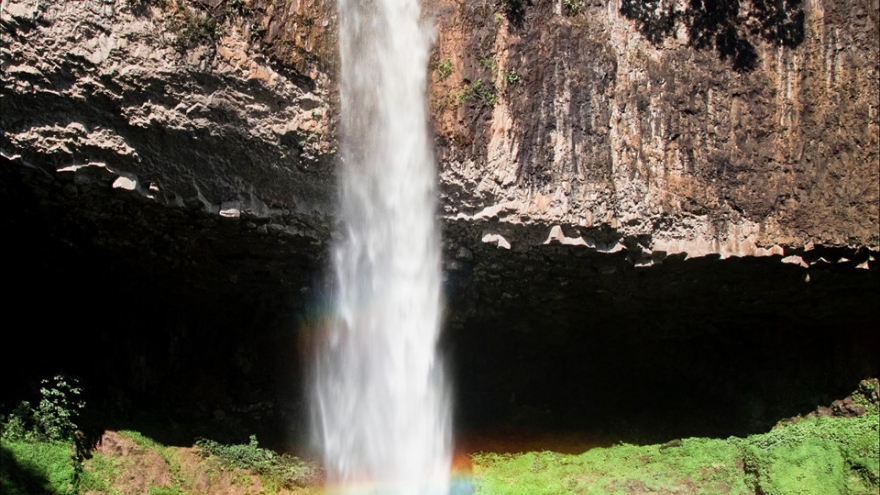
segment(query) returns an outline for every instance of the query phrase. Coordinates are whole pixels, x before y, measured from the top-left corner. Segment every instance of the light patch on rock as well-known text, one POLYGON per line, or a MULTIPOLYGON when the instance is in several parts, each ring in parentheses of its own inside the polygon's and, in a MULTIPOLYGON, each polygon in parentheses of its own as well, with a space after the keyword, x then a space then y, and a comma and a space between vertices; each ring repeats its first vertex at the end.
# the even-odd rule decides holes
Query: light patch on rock
POLYGON ((557 225, 552 227, 547 239, 543 244, 547 245, 556 242, 564 245, 583 246, 590 246, 584 239, 581 235, 575 238, 566 236, 561 227, 562 226, 557 225))
POLYGON ((241 214, 241 207, 239 202, 223 202, 220 207, 219 215, 226 218, 239 218, 241 214))
POLYGON ((498 204, 490 207, 485 208, 473 216, 472 219, 475 220, 487 219, 496 218, 500 212, 504 211, 508 206, 507 204, 498 204))
POLYGON ((785 257, 780 260, 784 263, 793 264, 806 268, 809 266, 800 256, 794 255, 789 256, 785 257))
POLYGON ((707 215, 699 216, 685 216, 680 218, 676 226, 653 236, 653 249, 667 252, 671 254, 686 253, 690 258, 718 254, 723 259, 732 257, 785 255, 783 248, 778 245, 767 247, 760 246, 762 230, 760 224, 744 219, 735 222, 717 223, 707 215))
POLYGON ((499 234, 485 234, 481 239, 483 243, 496 243, 497 248, 502 249, 511 250, 511 245, 504 237, 499 234))
POLYGON ((112 183, 112 188, 133 191, 137 189, 137 181, 127 177, 120 176, 112 183))

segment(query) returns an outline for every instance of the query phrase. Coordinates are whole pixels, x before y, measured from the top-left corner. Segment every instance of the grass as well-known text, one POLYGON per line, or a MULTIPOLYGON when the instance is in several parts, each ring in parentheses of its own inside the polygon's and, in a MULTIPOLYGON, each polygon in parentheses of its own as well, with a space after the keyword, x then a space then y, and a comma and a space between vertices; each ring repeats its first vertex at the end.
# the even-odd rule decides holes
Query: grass
POLYGON ((76 472, 72 458, 73 447, 72 442, 51 441, 41 442, 15 441, 4 440, 0 449, 0 493, 7 495, 28 494, 32 493, 65 494, 75 493, 76 472))
POLYGON ((566 455, 550 452, 532 452, 514 455, 480 454, 472 456, 478 495, 600 494, 667 493, 709 494, 713 493, 783 495, 877 494, 880 487, 880 438, 878 409, 874 408, 859 418, 807 418, 795 424, 781 425, 767 433, 743 438, 714 439, 700 438, 683 439, 679 446, 667 448, 657 445, 639 446, 624 444, 608 448, 594 449, 580 455, 566 455))
MULTIPOLYGON (((472 456, 476 495, 640 494, 645 493, 803 495, 856 495, 880 493, 880 386, 876 379, 863 381, 851 399, 866 412, 859 417, 810 417, 781 422, 769 432, 742 438, 732 437, 725 439, 691 438, 676 440, 663 445, 622 445, 593 449, 577 456, 546 451, 515 454, 480 453, 472 456)), ((198 441, 195 449, 165 446, 133 430, 117 433, 142 453, 125 457, 96 453, 84 462, 74 439, 54 440, 26 431, 28 414, 20 413, 0 422, 0 494, 13 495, 36 493, 57 495, 129 493, 134 485, 125 485, 145 469, 142 461, 150 457, 168 472, 161 478, 139 478, 146 484, 133 489, 153 495, 180 495, 193 492, 196 477, 218 481, 215 492, 226 492, 234 487, 257 487, 268 494, 291 490, 297 493, 320 493, 321 474, 317 468, 292 456, 261 448, 253 435, 247 444, 228 445, 204 439, 198 441)))
MULTIPOLYGON (((880 415, 877 405, 871 405, 863 416, 853 418, 809 417, 796 423, 785 422, 768 432, 743 438, 732 437, 725 439, 689 438, 663 445, 641 446, 626 444, 594 449, 579 455, 568 455, 545 451, 516 454, 479 453, 472 456, 477 495, 626 494, 642 493, 806 495, 845 495, 876 494, 880 488, 880 415)), ((97 453, 86 462, 78 484, 72 456, 72 442, 33 442, 23 441, 3 441, 0 489, 4 495, 35 493, 60 494, 91 493, 115 493, 113 481, 135 466, 129 466, 124 458, 107 457, 97 453)), ((232 482, 248 487, 252 476, 259 476, 265 490, 271 493, 298 486, 314 486, 316 481, 310 467, 293 457, 260 448, 254 436, 248 444, 228 445, 201 439, 197 445, 199 456, 219 470, 236 470, 232 482)), ((150 486, 149 495, 174 495, 186 493, 193 482, 181 476, 181 448, 165 446, 135 431, 121 431, 120 435, 142 448, 155 451, 164 461, 172 474, 172 486, 150 486)))

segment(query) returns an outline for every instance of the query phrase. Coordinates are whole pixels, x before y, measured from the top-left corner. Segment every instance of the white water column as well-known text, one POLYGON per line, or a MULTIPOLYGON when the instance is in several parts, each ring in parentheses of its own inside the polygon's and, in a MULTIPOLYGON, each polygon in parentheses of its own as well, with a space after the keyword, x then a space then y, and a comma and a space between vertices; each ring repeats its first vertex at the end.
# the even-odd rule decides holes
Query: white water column
POLYGON ((339 240, 334 244, 333 259, 336 281, 335 313, 315 363, 315 396, 329 489, 338 493, 390 495, 448 495, 451 458, 450 398, 442 365, 437 353, 441 306, 440 239, 436 216, 435 170, 429 137, 426 104, 426 82, 430 31, 420 23, 421 9, 418 0, 338 0, 341 67, 341 151, 339 240))

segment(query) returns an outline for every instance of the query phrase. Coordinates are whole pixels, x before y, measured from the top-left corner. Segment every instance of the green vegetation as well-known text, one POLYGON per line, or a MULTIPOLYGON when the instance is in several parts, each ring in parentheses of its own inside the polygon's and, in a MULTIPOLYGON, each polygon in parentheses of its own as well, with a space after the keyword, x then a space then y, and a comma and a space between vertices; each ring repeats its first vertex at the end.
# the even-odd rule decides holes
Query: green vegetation
POLYGON ((36 442, 8 440, 4 439, 0 451, 0 493, 7 495, 22 495, 34 493, 61 494, 77 493, 75 481, 78 474, 71 456, 71 443, 55 441, 36 442))
POLYGON ((585 6, 585 0, 564 0, 564 3, 568 10, 574 15, 580 12, 585 6))
POLYGON ((450 76, 453 72, 453 68, 452 61, 448 58, 442 60, 437 63, 436 69, 438 73, 439 79, 443 80, 450 76))
POLYGON ((515 70, 504 71, 503 76, 508 85, 512 85, 517 83, 520 81, 520 77, 515 70))
MULTIPOLYGON (((183 50, 199 43, 211 41, 224 34, 224 28, 211 13, 205 12, 201 9, 198 3, 193 4, 187 0, 172 1, 168 0, 140 0, 141 5, 148 4, 153 4, 169 13, 167 24, 168 31, 174 35, 173 44, 179 49, 183 50)), ((246 8, 245 3, 237 0, 233 0, 227 5, 226 13, 231 15, 237 13, 244 15, 246 8)))
POLYGON ((225 11, 227 15, 244 15, 248 14, 250 9, 244 0, 229 0, 226 5, 225 11))
POLYGON ((495 58, 492 56, 487 56, 480 60, 481 65, 486 69, 494 76, 497 69, 497 64, 495 58))
POLYGON ((194 15, 185 7, 178 10, 179 15, 175 16, 169 23, 169 27, 171 31, 176 33, 175 44, 182 49, 205 41, 209 41, 218 36, 222 35, 222 28, 210 15, 194 15))
POLYGON ((257 22, 255 22, 250 25, 249 33, 251 40, 258 40, 262 38, 267 32, 267 28, 257 22))
POLYGON ((742 438, 715 439, 697 438, 685 439, 668 447, 655 445, 639 446, 624 444, 608 448, 594 449, 580 455, 568 455, 546 452, 511 455, 479 454, 473 456, 478 494, 507 495, 642 493, 662 492, 791 495, 876 494, 880 485, 880 443, 878 407, 874 404, 863 416, 855 418, 810 417, 795 424, 783 424, 767 433, 742 438))
MULTIPOLYGON (((662 445, 621 445, 593 449, 577 456, 544 451, 515 454, 483 453, 472 455, 476 495, 623 494, 649 493, 803 495, 847 495, 878 494, 880 480, 880 384, 874 379, 862 381, 849 402, 865 413, 856 417, 826 417, 815 415, 783 421, 767 433, 723 439, 695 438, 677 439, 662 445)), ((77 424, 85 405, 80 399, 82 391, 76 382, 59 375, 43 382, 42 399, 35 409, 25 401, 0 421, 0 494, 9 495, 40 493, 55 495, 143 493, 154 495, 180 495, 193 492, 196 481, 212 483, 214 493, 227 493, 231 486, 249 487, 269 494, 291 489, 302 494, 319 492, 321 476, 319 469, 292 456, 261 448, 255 435, 245 444, 228 445, 200 438, 193 449, 166 446, 134 430, 106 434, 104 440, 127 454, 96 453, 88 459, 77 424)))
POLYGON ((271 450, 260 448, 256 436, 251 434, 248 444, 230 445, 224 445, 208 439, 199 439, 196 443, 199 455, 206 458, 215 457, 223 466, 244 469, 260 475, 265 483, 276 488, 292 488, 298 486, 306 486, 315 480, 318 476, 316 470, 296 457, 286 454, 277 454, 271 450))
POLYGON ((483 87, 482 79, 477 79, 465 87, 459 95, 459 102, 465 102, 477 98, 485 105, 491 107, 497 103, 497 97, 494 86, 483 87))
POLYGON ((82 391, 77 382, 58 374, 51 380, 43 380, 41 390, 42 398, 36 410, 27 402, 20 403, 8 417, 0 417, 0 438, 2 442, 0 470, 0 485, 4 494, 43 492, 48 493, 76 493, 83 469, 83 461, 87 452, 76 423, 86 403, 79 399, 82 391))

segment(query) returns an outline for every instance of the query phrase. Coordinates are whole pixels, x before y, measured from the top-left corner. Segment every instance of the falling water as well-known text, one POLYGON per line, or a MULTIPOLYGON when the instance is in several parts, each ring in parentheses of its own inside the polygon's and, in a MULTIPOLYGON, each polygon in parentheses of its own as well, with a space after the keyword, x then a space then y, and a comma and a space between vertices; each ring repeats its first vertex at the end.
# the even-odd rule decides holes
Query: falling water
POLYGON ((421 26, 419 0, 339 0, 339 36, 341 60, 342 152, 343 166, 340 178, 341 232, 333 253, 337 295, 335 315, 317 359, 315 388, 324 458, 331 487, 343 493, 394 495, 447 495, 451 457, 450 406, 442 365, 436 353, 441 311, 439 235, 435 217, 435 172, 427 128, 425 93, 430 33, 421 26))

